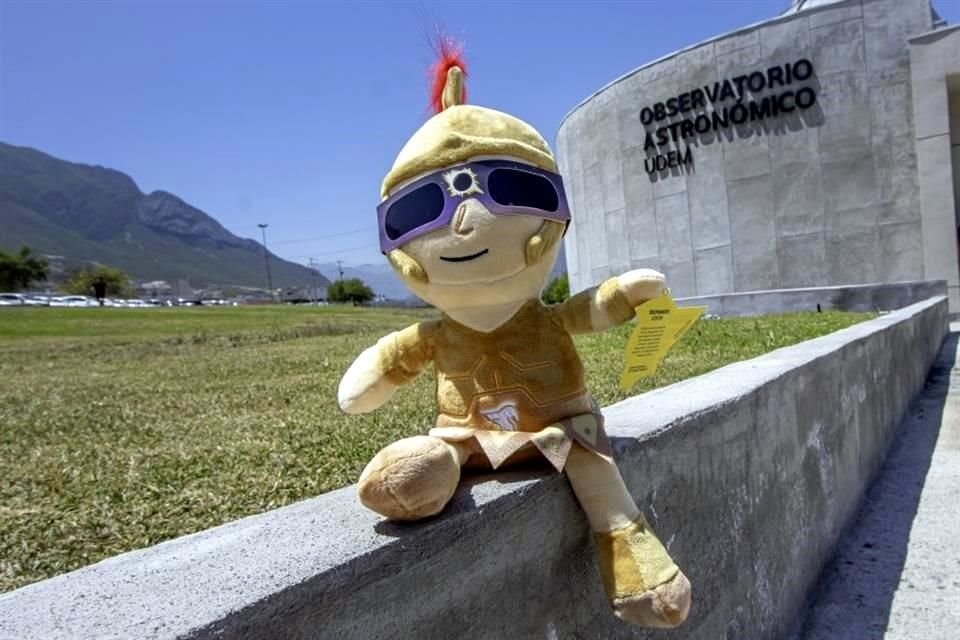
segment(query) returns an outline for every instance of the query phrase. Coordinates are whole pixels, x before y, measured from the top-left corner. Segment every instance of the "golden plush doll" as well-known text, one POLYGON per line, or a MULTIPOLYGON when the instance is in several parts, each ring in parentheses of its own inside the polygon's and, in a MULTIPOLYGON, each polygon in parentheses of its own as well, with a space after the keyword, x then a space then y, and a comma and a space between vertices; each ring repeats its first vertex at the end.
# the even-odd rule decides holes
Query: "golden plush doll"
POLYGON ((635 306, 662 293, 664 276, 648 269, 631 270, 552 307, 541 304, 540 295, 556 257, 569 215, 564 189, 550 148, 532 127, 511 115, 464 103, 464 66, 457 51, 445 44, 435 71, 435 114, 406 143, 383 182, 378 213, 381 247, 390 263, 414 293, 443 312, 439 320, 418 323, 384 337, 358 356, 340 382, 337 401, 346 413, 362 413, 375 410, 432 362, 437 380, 438 418, 428 435, 406 438, 382 449, 364 469, 357 485, 361 502, 370 509, 391 519, 414 520, 440 513, 456 491, 463 466, 496 469, 539 456, 566 474, 593 530, 601 576, 615 614, 627 621, 647 627, 674 627, 686 618, 690 604, 690 585, 653 532, 627 490, 612 457, 600 413, 585 386, 584 371, 570 336, 609 329, 633 318, 635 306))

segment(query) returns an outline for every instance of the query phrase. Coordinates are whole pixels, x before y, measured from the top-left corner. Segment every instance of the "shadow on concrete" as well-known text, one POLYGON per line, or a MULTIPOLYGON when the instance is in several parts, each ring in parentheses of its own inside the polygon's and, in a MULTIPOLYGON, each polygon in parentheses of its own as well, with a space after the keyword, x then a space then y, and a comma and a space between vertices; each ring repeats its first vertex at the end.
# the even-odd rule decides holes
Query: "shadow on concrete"
POLYGON ((438 515, 414 521, 407 521, 383 520, 374 525, 374 529, 378 534, 395 538, 401 538, 411 535, 422 534, 422 529, 425 525, 454 516, 456 514, 476 509, 476 503, 471 493, 464 490, 464 484, 462 481, 454 496, 444 509, 438 515))
MULTIPOLYGON (((894 597, 901 583, 910 580, 903 573, 918 508, 940 431, 949 389, 951 370, 955 363, 959 333, 950 333, 944 342, 920 394, 911 404, 895 436, 881 470, 869 488, 851 527, 842 538, 833 557, 823 570, 813 591, 792 640, 871 640, 884 638, 889 622, 894 597)), ((929 589, 935 586, 927 584, 913 586, 929 589)))
POLYGON ((377 523, 373 528, 377 533, 385 536, 399 538, 418 533, 424 525, 460 515, 477 509, 476 492, 483 489, 482 485, 492 482, 500 484, 510 484, 543 478, 554 473, 547 463, 527 462, 516 466, 507 471, 485 472, 466 470, 453 497, 443 510, 435 516, 411 522, 384 520, 377 523))

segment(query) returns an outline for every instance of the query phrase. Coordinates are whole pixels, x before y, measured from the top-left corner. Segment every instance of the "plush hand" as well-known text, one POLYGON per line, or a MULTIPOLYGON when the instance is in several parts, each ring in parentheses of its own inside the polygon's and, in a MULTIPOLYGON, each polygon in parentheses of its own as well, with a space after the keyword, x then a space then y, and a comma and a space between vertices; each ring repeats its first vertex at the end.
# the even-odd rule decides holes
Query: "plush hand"
POLYGON ((361 353, 349 368, 341 380, 338 390, 338 402, 341 409, 348 414, 358 414, 372 411, 380 407, 392 397, 398 387, 386 379, 380 365, 380 352, 379 345, 374 345, 361 353))
POLYGON ((633 308, 660 295, 665 290, 665 276, 661 273, 652 269, 634 269, 616 277, 619 286, 633 308))

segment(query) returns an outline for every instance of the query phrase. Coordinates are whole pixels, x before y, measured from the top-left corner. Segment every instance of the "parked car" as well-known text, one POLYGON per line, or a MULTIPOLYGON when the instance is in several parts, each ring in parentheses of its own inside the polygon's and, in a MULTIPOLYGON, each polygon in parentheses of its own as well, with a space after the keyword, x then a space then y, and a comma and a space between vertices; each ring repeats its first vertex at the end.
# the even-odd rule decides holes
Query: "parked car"
POLYGON ((52 298, 49 306, 68 307, 92 307, 99 306, 97 300, 90 297, 75 295, 52 298))
POLYGON ((105 300, 105 306, 118 307, 122 307, 124 308, 140 306, 141 301, 132 299, 110 298, 105 300))
POLYGON ((26 296, 16 293, 0 293, 0 306, 22 306, 26 305, 26 296))
POLYGON ((45 295, 27 295, 25 300, 25 304, 29 306, 50 306, 50 297, 45 295))

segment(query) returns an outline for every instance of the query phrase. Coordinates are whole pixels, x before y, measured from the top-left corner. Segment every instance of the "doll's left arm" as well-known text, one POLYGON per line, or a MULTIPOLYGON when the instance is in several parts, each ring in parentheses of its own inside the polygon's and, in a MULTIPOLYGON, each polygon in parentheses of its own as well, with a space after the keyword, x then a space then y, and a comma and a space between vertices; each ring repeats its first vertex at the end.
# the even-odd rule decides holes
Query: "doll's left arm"
POLYGON ((575 335, 579 334, 604 331, 627 322, 635 316, 635 307, 659 295, 666 288, 664 275, 652 269, 636 269, 607 280, 597 287, 585 290, 564 302, 554 307, 556 316, 568 333, 575 335))
POLYGON ((615 278, 619 288, 624 294, 631 307, 631 318, 633 315, 633 308, 660 295, 665 290, 665 276, 661 273, 652 269, 646 269, 631 270, 615 278))

